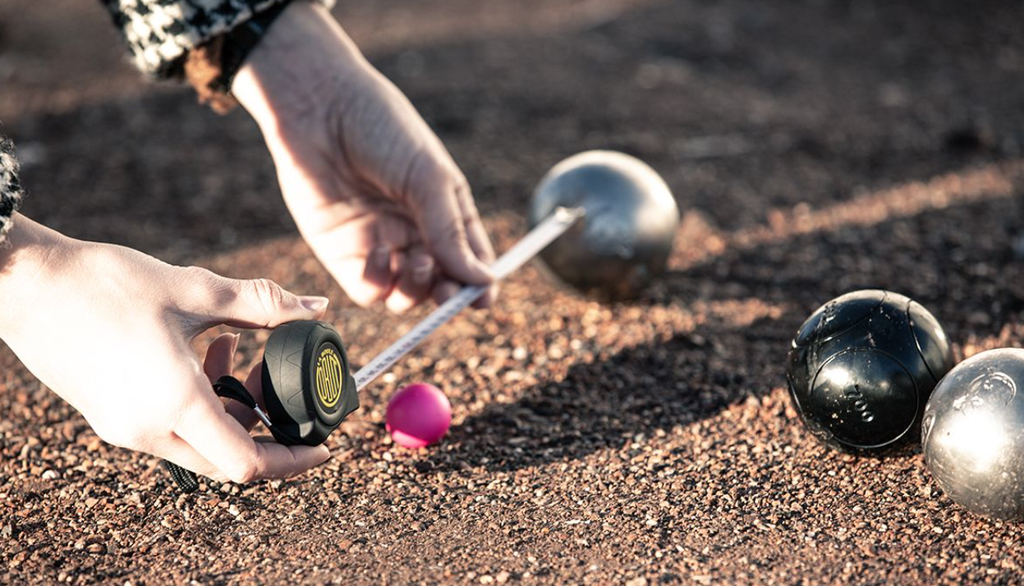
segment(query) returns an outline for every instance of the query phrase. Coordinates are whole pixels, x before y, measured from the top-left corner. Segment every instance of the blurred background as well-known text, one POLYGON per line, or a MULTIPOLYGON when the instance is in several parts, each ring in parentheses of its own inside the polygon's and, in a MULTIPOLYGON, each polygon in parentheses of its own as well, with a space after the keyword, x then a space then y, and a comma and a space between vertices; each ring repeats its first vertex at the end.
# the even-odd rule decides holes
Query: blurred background
MULTIPOLYGON (((824 448, 802 431, 784 388, 784 360, 793 332, 819 304, 853 289, 878 286, 914 297, 941 320, 959 358, 985 348, 1024 345, 1024 34, 1024 5, 1018 0, 793 0, 339 0, 335 15, 376 65, 406 93, 464 168, 498 249, 506 249, 524 230, 529 195, 542 174, 567 155, 594 148, 619 149, 645 160, 666 178, 684 214, 667 274, 637 301, 607 307, 559 288, 529 265, 508 281, 492 311, 463 313, 362 395, 362 409, 329 441, 337 458, 292 482, 227 488, 196 500, 166 498, 166 478, 157 460, 103 445, 76 412, 39 385, 7 350, 0 351, 0 537, 10 583, 67 578, 215 583, 294 580, 410 583, 417 580, 495 583, 532 575, 551 582, 608 583, 1016 583, 1021 574, 1019 526, 971 518, 938 493, 914 446, 887 459, 853 458, 824 448), (421 379, 441 386, 453 403, 454 427, 443 444, 423 453, 395 450, 382 429, 383 407, 397 386, 421 379), (84 556, 86 546, 111 554, 84 556)), ((131 245, 175 263, 197 263, 233 277, 271 277, 292 290, 332 297, 327 319, 339 326, 354 364, 363 364, 427 311, 399 317, 351 305, 295 233, 258 130, 240 109, 224 118, 196 105, 190 88, 147 82, 132 68, 103 8, 93 0, 0 0, 0 130, 16 140, 24 169, 27 214, 72 236, 131 245)), ((240 366, 258 360, 266 333, 243 337, 240 366)))
MULTIPOLYGON (((769 208, 788 209, 805 202, 820 206, 871 190, 1021 153, 1024 143, 1024 48, 1020 40, 1021 6, 1015 2, 857 2, 814 0, 787 3, 632 0, 342 0, 336 16, 372 60, 405 91, 450 148, 472 182, 484 213, 521 212, 533 184, 557 159, 588 148, 616 148, 641 157, 666 176, 683 208, 697 212, 717 229, 731 230, 763 221, 769 208)), ((24 212, 74 236, 120 242, 167 255, 205 253, 294 230, 279 198, 272 168, 255 127, 241 110, 222 118, 196 105, 188 87, 148 83, 128 65, 122 45, 99 2, 76 0, 4 0, 0 6, 0 121, 19 146, 30 198, 24 212)))

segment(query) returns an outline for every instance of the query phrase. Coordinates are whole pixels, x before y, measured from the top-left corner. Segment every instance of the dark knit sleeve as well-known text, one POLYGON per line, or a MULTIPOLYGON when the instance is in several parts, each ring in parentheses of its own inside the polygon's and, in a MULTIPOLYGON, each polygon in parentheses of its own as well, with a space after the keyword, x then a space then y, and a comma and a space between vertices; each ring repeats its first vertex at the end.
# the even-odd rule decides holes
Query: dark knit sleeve
POLYGON ((11 224, 13 215, 20 205, 23 195, 17 173, 17 163, 14 155, 12 142, 0 136, 0 242, 2 242, 11 224))
MULTIPOLYGON (((122 32, 136 65, 142 70, 157 77, 170 77, 180 75, 184 58, 189 50, 233 29, 258 13, 283 0, 100 0, 111 14, 115 24, 122 32)), ((333 5, 334 0, 315 0, 329 7, 333 5)))

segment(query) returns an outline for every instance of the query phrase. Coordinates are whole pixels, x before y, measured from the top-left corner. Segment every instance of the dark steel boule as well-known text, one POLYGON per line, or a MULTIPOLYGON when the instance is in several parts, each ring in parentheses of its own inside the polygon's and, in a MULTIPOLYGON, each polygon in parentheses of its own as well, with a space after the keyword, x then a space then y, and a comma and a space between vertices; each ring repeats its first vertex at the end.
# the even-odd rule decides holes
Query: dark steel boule
POLYGON ((1024 379, 1024 349, 997 349, 979 353, 953 368, 939 383, 927 404, 922 424, 923 451, 926 464, 939 485, 953 501, 977 514, 1006 519, 1024 519, 1024 398, 1018 392, 1018 386, 1024 379))
POLYGON ((789 353, 787 379, 791 396, 803 421, 814 435, 827 443, 849 449, 864 451, 886 448, 912 435, 928 397, 937 382, 953 365, 952 352, 946 336, 936 319, 921 305, 900 294, 879 290, 864 290, 846 294, 830 301, 813 313, 803 324, 792 342, 789 353))
POLYGON ((540 182, 533 195, 529 216, 532 228, 560 207, 585 207, 587 216, 538 255, 545 265, 561 280, 584 294, 606 300, 620 300, 634 297, 662 272, 672 251, 674 237, 679 221, 679 211, 673 195, 664 180, 649 166, 635 157, 613 151, 589 151, 571 157, 556 165, 540 182))

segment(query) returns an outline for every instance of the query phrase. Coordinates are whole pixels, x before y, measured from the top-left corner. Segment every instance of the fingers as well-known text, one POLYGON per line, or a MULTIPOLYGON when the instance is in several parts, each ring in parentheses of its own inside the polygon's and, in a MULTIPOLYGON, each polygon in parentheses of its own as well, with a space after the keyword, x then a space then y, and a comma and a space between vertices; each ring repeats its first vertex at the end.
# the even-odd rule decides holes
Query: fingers
POLYGON ((324 446, 285 446, 274 443, 256 442, 239 422, 226 412, 224 408, 211 392, 197 395, 197 401, 183 414, 174 431, 225 477, 233 482, 242 483, 271 478, 286 478, 302 472, 329 459, 330 451, 324 446))
POLYGON ((459 282, 475 285, 487 285, 494 280, 486 259, 481 259, 471 245, 458 193, 459 189, 468 190, 459 174, 455 175, 445 166, 422 157, 421 162, 409 177, 415 178, 410 187, 416 190, 409 197, 415 217, 430 251, 444 273, 459 282))
POLYGON ((290 321, 319 319, 324 313, 328 304, 328 298, 313 296, 299 296, 287 291, 274 282, 267 279, 237 280, 214 276, 213 295, 204 311, 208 318, 206 325, 227 324, 235 327, 250 328, 273 328, 290 321))
POLYGON ((228 481, 227 477, 187 443, 177 436, 172 434, 158 449, 154 451, 157 455, 199 475, 221 482, 228 481))
MULTIPOLYGON (((463 178, 457 185, 456 194, 458 199, 470 246, 479 259, 489 266, 493 264, 496 258, 493 246, 480 218, 468 182, 463 178)), ((475 308, 488 308, 497 297, 498 285, 495 281, 486 294, 473 304, 475 308)))
POLYGON ((347 294, 357 305, 368 306, 383 300, 390 311, 401 313, 429 298, 438 273, 437 264, 424 245, 416 225, 398 210, 376 215, 356 218, 334 233, 322 235, 314 241, 318 255, 347 294))
POLYGON ((376 214, 367 214, 348 220, 341 226, 331 231, 319 235, 310 242, 321 261, 353 302, 364 307, 386 299, 391 293, 396 281, 394 257, 397 251, 401 251, 414 243, 417 235, 414 225, 401 216, 383 212, 376 214))
MULTIPOLYGON (((332 276, 353 302, 361 307, 368 307, 385 298, 391 289, 391 281, 390 268, 384 269, 381 263, 375 262, 372 254, 366 257, 355 257, 323 262, 332 276)), ((390 266, 390 250, 386 256, 390 266)))
MULTIPOLYGON (((204 362, 204 372, 212 384, 223 376, 233 375, 233 367, 234 357, 240 335, 227 333, 220 336, 213 341, 209 347, 204 362)), ((232 400, 225 400, 224 405, 225 410, 248 431, 252 430, 260 420, 253 409, 238 401, 232 400)), ((262 361, 259 361, 250 371, 244 385, 259 405, 265 409, 262 391, 262 361)))
POLYGON ((396 255, 395 268, 397 278, 394 288, 386 300, 386 305, 389 310, 395 313, 402 313, 422 302, 430 296, 432 286, 435 280, 435 264, 433 259, 422 246, 418 246, 403 254, 396 255))
POLYGON ((234 357, 240 336, 237 334, 227 333, 219 336, 208 347, 203 367, 206 375, 212 383, 222 376, 231 374, 233 370, 234 357))
POLYGON ((375 294, 375 301, 386 296, 392 286, 392 248, 386 244, 382 244, 375 247, 366 258, 363 274, 363 286, 371 288, 375 294))
MULTIPOLYGON (((255 411, 245 405, 236 401, 228 401, 225 407, 226 411, 247 431, 251 431, 260 420, 255 411)), ((259 406, 266 412, 266 408, 262 390, 262 360, 252 367, 244 385, 256 401, 259 406)))
POLYGON ((431 294, 435 302, 440 305, 456 294, 460 288, 458 284, 450 280, 441 280, 432 290, 431 294))

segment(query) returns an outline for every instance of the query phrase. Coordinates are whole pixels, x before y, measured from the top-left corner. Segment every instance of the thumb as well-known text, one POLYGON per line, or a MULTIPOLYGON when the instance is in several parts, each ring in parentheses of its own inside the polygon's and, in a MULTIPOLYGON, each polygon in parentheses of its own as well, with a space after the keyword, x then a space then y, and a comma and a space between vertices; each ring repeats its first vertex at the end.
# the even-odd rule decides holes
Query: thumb
POLYGON ((275 328, 281 324, 293 321, 318 319, 323 316, 329 302, 325 297, 296 295, 286 290, 276 283, 267 279, 241 280, 223 279, 222 286, 225 294, 219 295, 219 306, 212 308, 212 316, 217 323, 244 328, 275 328))

